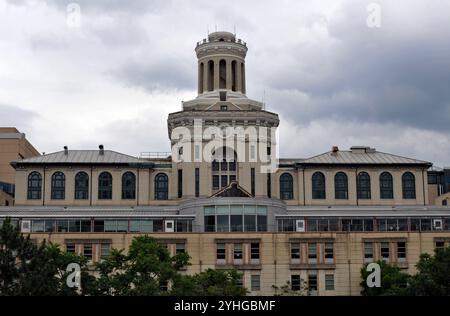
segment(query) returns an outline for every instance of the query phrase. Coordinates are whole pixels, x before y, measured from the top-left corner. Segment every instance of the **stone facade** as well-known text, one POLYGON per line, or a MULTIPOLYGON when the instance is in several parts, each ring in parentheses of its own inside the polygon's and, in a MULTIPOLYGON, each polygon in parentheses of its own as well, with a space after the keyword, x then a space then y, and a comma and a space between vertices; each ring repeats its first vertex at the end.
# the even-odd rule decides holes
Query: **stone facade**
POLYGON ((329 152, 309 158, 284 159, 277 157, 277 140, 274 131, 280 124, 278 114, 264 110, 264 104, 246 97, 245 72, 246 43, 227 32, 216 32, 196 45, 198 61, 198 95, 194 100, 183 102, 183 110, 168 116, 168 134, 172 149, 171 155, 156 158, 134 157, 108 150, 73 150, 66 148, 62 151, 28 159, 11 158, 15 170, 16 198, 14 207, 0 207, 0 220, 9 216, 37 241, 47 240, 59 244, 68 251, 87 256, 95 262, 107 255, 112 247, 127 250, 133 237, 139 234, 149 234, 165 243, 171 252, 187 251, 192 258, 186 273, 200 272, 208 268, 226 269, 235 267, 245 273, 243 282, 253 295, 276 295, 273 285, 281 287, 289 281, 295 290, 300 279, 306 281, 309 295, 358 295, 360 291, 360 270, 366 262, 383 259, 412 273, 420 254, 448 244, 450 237, 450 208, 441 202, 448 197, 441 194, 441 184, 429 184, 431 163, 376 151, 372 148, 357 146, 345 151, 334 147, 329 152))

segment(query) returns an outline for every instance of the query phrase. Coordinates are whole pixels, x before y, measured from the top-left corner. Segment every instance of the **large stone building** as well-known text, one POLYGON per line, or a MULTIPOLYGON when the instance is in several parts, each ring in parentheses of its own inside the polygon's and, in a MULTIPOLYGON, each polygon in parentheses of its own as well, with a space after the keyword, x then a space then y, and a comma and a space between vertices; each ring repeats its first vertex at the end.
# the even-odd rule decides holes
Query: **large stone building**
POLYGON ((216 32, 197 44, 195 49, 198 59, 198 97, 183 104, 183 110, 168 116, 168 131, 173 153, 166 157, 133 157, 106 149, 99 145, 99 150, 73 150, 66 147, 63 151, 26 159, 16 159, 11 164, 16 170, 16 205, 0 208, 0 219, 9 216, 20 223, 23 232, 29 233, 38 241, 45 239, 59 244, 68 251, 87 256, 95 263, 108 255, 111 247, 127 249, 133 237, 140 234, 149 234, 167 244, 171 252, 187 251, 192 258, 186 273, 200 272, 208 268, 227 269, 235 267, 244 273, 243 284, 255 295, 274 295, 273 285, 282 286, 289 282, 295 291, 304 280, 311 295, 358 295, 360 291, 360 270, 364 263, 383 259, 412 273, 421 252, 432 253, 436 247, 444 247, 450 244, 450 208, 437 202, 446 192, 445 170, 429 172, 432 163, 381 152, 367 146, 356 146, 344 151, 334 147, 328 152, 306 159, 278 159, 276 129, 279 124, 278 114, 265 111, 263 104, 246 96, 245 58, 247 51, 246 43, 227 32, 216 32), (434 175, 437 180, 429 184, 434 175))
POLYGON ((14 197, 15 169, 10 164, 11 161, 33 157, 40 154, 26 138, 24 133, 20 133, 16 128, 10 127, 0 127, 0 206, 4 206, 13 205, 14 197))

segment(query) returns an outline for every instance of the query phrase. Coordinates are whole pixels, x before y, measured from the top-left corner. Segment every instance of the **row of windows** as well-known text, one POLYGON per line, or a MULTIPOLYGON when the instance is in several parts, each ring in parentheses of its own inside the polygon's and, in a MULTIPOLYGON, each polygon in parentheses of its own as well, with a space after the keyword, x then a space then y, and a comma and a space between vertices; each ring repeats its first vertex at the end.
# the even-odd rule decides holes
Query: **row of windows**
POLYGON ((381 260, 385 261, 389 263, 402 263, 406 262, 407 255, 406 240, 375 240, 373 241, 364 241, 364 260, 366 263, 381 260))
MULTIPOLYGON (((64 200, 66 196, 66 178, 64 173, 58 171, 54 173, 51 178, 51 199, 56 200, 64 200)), ((98 178, 98 200, 110 200, 113 196, 113 176, 108 172, 102 172, 98 178)), ((75 177, 74 196, 75 200, 85 200, 89 199, 89 175, 85 172, 78 172, 75 177)), ((28 176, 28 184, 27 197, 31 200, 40 200, 42 196, 42 177, 40 173, 35 171, 28 176)), ((127 172, 122 175, 122 191, 121 198, 127 200, 132 200, 136 199, 136 175, 131 172, 127 172)), ((169 180, 167 174, 162 173, 155 175, 155 200, 168 200, 168 187, 169 180)))
POLYGON ((290 250, 291 256, 291 264, 334 264, 334 245, 333 241, 314 241, 300 240, 298 241, 292 241, 290 250))
MULTIPOLYGON (((312 177, 311 181, 312 195, 312 199, 326 199, 326 180, 325 175, 321 172, 315 172, 312 177)), ((348 182, 348 177, 346 173, 342 172, 337 172, 334 178, 335 199, 349 199, 348 182)), ((371 180, 370 175, 366 172, 360 172, 357 177, 357 195, 358 199, 371 199, 371 180)), ((394 195, 393 176, 388 172, 384 172, 379 176, 380 190, 380 199, 393 199, 394 195)), ((402 175, 402 193, 403 199, 416 199, 416 192, 415 177, 411 172, 407 172, 402 175)), ((294 194, 293 179, 292 175, 288 173, 284 173, 280 177, 279 181, 280 185, 280 198, 284 200, 290 200, 294 198, 294 194)))
MULTIPOLYGON (((308 295, 316 295, 318 288, 318 275, 317 271, 308 271, 307 279, 306 281, 301 278, 301 275, 297 274, 291 275, 291 291, 299 291, 306 290, 308 295)), ((334 274, 329 273, 325 275, 325 291, 335 291, 335 285, 334 274)))
MULTIPOLYGON (((66 254, 73 254, 84 257, 93 262, 98 262, 109 257, 111 252, 111 240, 66 240, 65 242, 66 254)), ((173 256, 180 253, 185 253, 185 243, 180 241, 170 242, 161 241, 165 246, 169 252, 170 255, 173 256)))
POLYGON ((235 241, 230 240, 228 241, 218 241, 216 244, 216 265, 235 265, 239 266, 248 265, 260 265, 260 245, 259 241, 243 241, 239 240, 235 241))
POLYGON ((354 232, 367 232, 378 231, 382 232, 389 231, 450 231, 450 218, 399 218, 395 217, 383 218, 310 218, 304 219, 292 218, 278 219, 278 232, 304 232, 345 232, 349 231, 354 232))
POLYGON ((167 220, 160 219, 118 220, 88 219, 60 219, 56 220, 50 219, 36 219, 31 221, 31 232, 62 233, 82 233, 97 232, 101 233, 105 232, 110 233, 114 233, 118 232, 123 233, 128 233, 177 232, 192 232, 192 220, 183 219, 167 220))
POLYGON ((223 206, 208 206, 204 208, 204 223, 206 232, 262 232, 267 231, 267 206, 241 205, 225 205, 223 206))

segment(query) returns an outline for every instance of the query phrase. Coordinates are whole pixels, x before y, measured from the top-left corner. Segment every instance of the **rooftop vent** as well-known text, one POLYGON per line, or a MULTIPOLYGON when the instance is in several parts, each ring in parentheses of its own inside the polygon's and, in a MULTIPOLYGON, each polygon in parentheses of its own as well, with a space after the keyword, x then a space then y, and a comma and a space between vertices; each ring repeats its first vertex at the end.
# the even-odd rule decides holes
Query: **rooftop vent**
POLYGON ((337 146, 333 146, 332 148, 332 152, 335 153, 337 153, 339 151, 339 147, 337 146))
POLYGON ((99 153, 100 155, 104 155, 104 146, 103 145, 99 145, 99 153))
POLYGON ((68 146, 64 146, 64 154, 67 155, 68 155, 68 146))
POLYGON ((353 146, 349 149, 353 152, 351 153, 375 153, 376 151, 376 149, 368 146, 353 146))

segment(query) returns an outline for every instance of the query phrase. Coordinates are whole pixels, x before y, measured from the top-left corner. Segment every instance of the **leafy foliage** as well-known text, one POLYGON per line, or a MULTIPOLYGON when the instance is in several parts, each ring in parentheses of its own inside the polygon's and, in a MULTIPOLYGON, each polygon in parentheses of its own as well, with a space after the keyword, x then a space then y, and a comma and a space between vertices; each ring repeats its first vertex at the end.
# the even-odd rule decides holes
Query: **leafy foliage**
POLYGON ((391 265, 383 261, 376 262, 380 265, 381 271, 381 287, 378 288, 376 287, 371 288, 367 286, 366 280, 371 272, 367 272, 367 264, 361 270, 362 283, 360 283, 363 289, 360 293, 364 296, 391 296, 406 295, 407 282, 409 275, 401 271, 401 269, 397 266, 391 265))
POLYGON ((247 290, 239 284, 242 277, 242 273, 239 273, 235 270, 223 271, 219 270, 207 269, 206 271, 192 275, 183 275, 176 279, 171 291, 171 295, 180 296, 242 296, 247 294, 247 290))
POLYGON ((22 296, 67 295, 74 295, 83 294, 82 290, 80 294, 76 288, 69 288, 66 284, 67 275, 66 268, 69 263, 78 263, 81 268, 82 278, 88 285, 92 278, 88 273, 85 258, 61 252, 58 246, 44 242, 40 246, 36 245, 31 241, 29 236, 25 237, 21 234, 19 227, 13 225, 7 218, 0 229, 0 295, 5 296, 9 296, 18 295, 22 296))

